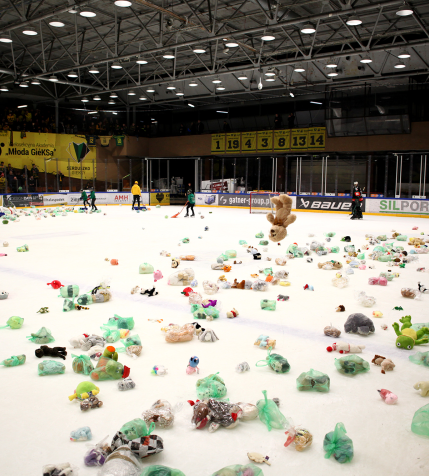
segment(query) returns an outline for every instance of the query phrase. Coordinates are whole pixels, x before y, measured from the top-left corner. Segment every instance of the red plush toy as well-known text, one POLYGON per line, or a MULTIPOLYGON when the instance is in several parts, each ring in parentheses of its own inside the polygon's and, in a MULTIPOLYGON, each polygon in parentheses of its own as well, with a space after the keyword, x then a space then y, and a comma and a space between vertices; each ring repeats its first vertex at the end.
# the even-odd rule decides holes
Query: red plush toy
POLYGON ((64 285, 62 285, 60 281, 56 280, 54 280, 50 283, 47 283, 47 285, 51 285, 53 289, 59 289, 60 287, 64 287, 64 285))
POLYGON ((180 293, 186 296, 187 297, 189 297, 190 293, 193 293, 194 292, 192 288, 191 287, 187 287, 180 293))

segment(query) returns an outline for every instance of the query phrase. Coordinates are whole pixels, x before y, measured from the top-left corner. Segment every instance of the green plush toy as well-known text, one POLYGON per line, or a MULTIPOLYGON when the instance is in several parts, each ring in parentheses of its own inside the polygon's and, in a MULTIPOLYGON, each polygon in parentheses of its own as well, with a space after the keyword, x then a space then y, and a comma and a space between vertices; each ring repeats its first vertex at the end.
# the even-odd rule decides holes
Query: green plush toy
POLYGON ((399 324, 395 322, 391 325, 394 329, 397 336, 396 343, 396 347, 404 349, 409 350, 413 349, 414 345, 419 345, 424 344, 429 342, 429 338, 424 336, 425 334, 429 334, 429 330, 426 326, 417 331, 411 328, 411 316, 407 315, 398 320, 403 324, 400 330, 399 328, 399 324))
POLYGON ((90 396, 94 396, 98 394, 99 393, 99 389, 96 385, 91 382, 87 381, 86 381, 79 383, 76 389, 74 394, 68 397, 71 402, 75 399, 83 400, 90 397, 90 396))

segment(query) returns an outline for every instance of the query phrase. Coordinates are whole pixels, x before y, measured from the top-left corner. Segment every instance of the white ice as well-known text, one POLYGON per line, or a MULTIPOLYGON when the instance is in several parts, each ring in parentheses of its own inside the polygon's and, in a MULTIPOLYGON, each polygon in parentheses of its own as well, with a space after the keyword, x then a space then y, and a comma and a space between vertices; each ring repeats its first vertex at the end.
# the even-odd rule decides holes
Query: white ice
POLYGON ((279 397, 281 413, 310 430, 314 438, 312 446, 303 453, 284 447, 285 435, 280 429, 269 432, 260 419, 241 423, 233 430, 220 429, 215 433, 191 429, 192 410, 186 402, 172 429, 154 431, 164 439, 164 452, 144 460, 142 465, 161 464, 182 470, 186 476, 208 476, 226 465, 248 463, 246 453, 255 451, 269 456, 272 466, 263 465, 264 475, 306 474, 335 476, 345 474, 372 476, 409 474, 428 475, 429 459, 428 440, 411 433, 412 414, 429 401, 412 388, 417 381, 429 379, 429 369, 409 362, 408 357, 418 351, 429 351, 429 344, 408 351, 396 349, 392 323, 408 313, 415 323, 429 321, 428 295, 418 302, 401 297, 401 287, 416 287, 418 280, 429 285, 429 274, 416 272, 417 267, 429 266, 427 254, 404 269, 392 268, 401 274, 385 287, 367 285, 368 278, 388 269, 385 263, 375 262, 376 269, 356 270, 347 288, 339 290, 330 283, 336 272, 317 269, 317 262, 338 258, 345 264, 344 253, 322 257, 313 254, 313 264, 298 258, 287 262, 291 287, 274 286, 266 293, 241 290, 223 290, 213 297, 221 301, 221 319, 201 324, 214 329, 220 340, 215 343, 192 342, 167 344, 160 328, 170 323, 193 322, 188 299, 181 294, 182 288, 167 286, 171 259, 159 255, 164 248, 174 256, 193 253, 198 257, 191 265, 195 271, 201 293, 203 279, 215 280, 223 273, 209 268, 220 253, 234 248, 243 264, 233 265, 227 279, 251 279, 250 275, 267 266, 278 270, 273 258, 284 255, 290 242, 304 246, 313 240, 324 241, 324 232, 337 232, 330 245, 344 247, 339 238, 349 234, 357 249, 366 243, 364 233, 391 234, 392 228, 412 237, 429 230, 427 219, 366 216, 360 221, 351 221, 346 214, 300 213, 281 246, 271 243, 261 261, 256 261, 237 243, 241 238, 258 247, 257 231, 268 233, 269 225, 264 215, 250 215, 248 210, 196 208, 205 217, 168 219, 180 209, 165 207, 138 214, 123 206, 103 207, 101 214, 73 214, 39 220, 28 217, 1 227, 0 243, 8 240, 7 257, 0 257, 2 288, 10 293, 8 300, 1 301, 1 326, 12 314, 26 318, 21 330, 0 329, 0 360, 24 353, 28 362, 16 368, 1 368, 1 431, 0 474, 4 476, 41 476, 43 464, 69 462, 79 467, 79 476, 97 475, 97 468, 84 467, 85 443, 70 442, 69 432, 87 424, 92 430, 94 443, 113 434, 126 422, 138 416, 160 397, 174 404, 196 399, 195 380, 218 371, 226 382, 229 400, 256 403, 267 389, 269 398, 279 397), (71 354, 80 355, 80 349, 71 349, 68 339, 80 333, 101 334, 100 326, 115 313, 121 316, 133 316, 144 347, 142 356, 136 360, 120 353, 120 361, 129 366, 136 389, 120 393, 116 381, 99 382, 104 407, 81 413, 78 403, 67 400, 79 382, 88 379, 73 372, 71 354), (392 359, 397 367, 384 375, 372 364, 369 372, 353 377, 342 376, 333 365, 340 354, 327 352, 326 347, 336 340, 325 336, 322 329, 330 323, 341 330, 348 315, 359 311, 370 317, 375 309, 383 312, 384 318, 373 319, 377 332, 367 337, 342 333, 339 340, 367 346, 360 356, 370 362, 376 353, 392 359), (89 311, 63 313, 59 292, 46 285, 56 278, 64 284, 78 284, 82 292, 89 291, 103 280, 109 278, 113 297, 109 303, 91 305, 89 311), (25 338, 43 326, 50 328, 56 341, 51 346, 67 346, 66 374, 39 378, 34 350, 39 347, 25 338), (323 436, 335 428, 336 422, 343 422, 354 445, 355 456, 351 464, 343 466, 332 459, 324 459, 323 436), (287 358, 292 368, 288 374, 277 374, 266 367, 255 367, 256 362, 265 358, 267 352, 252 344, 261 333, 277 340, 276 351, 287 358), (326 394, 297 391, 296 377, 312 368, 329 374, 332 389, 326 394), (133 286, 152 287, 152 276, 138 274, 139 263, 149 262, 165 276, 156 286, 160 295, 151 297, 129 294, 133 286), (276 299, 278 294, 288 294, 291 300, 277 303, 276 312, 260 310, 261 298, 276 299), (355 290, 364 290, 378 300, 373 308, 361 308, 354 296, 355 290), (386 388, 399 395, 397 405, 387 406, 376 390, 386 388), (200 375, 185 373, 190 356, 200 357, 200 375), (166 365, 169 374, 164 377, 150 375, 153 365, 166 365), (241 375, 234 371, 237 363, 248 361, 252 370, 241 375), (227 319, 225 313, 235 307, 240 314, 237 319, 227 319), (28 243, 29 253, 17 253, 16 247, 28 243), (118 258, 120 266, 112 266, 104 258, 118 258), (41 306, 49 306, 49 314, 37 314, 41 306), (302 289, 306 283, 314 285, 314 293, 302 289), (345 313, 334 312, 341 303, 347 308, 345 313), (183 237, 190 237, 190 243, 177 246, 183 237), (402 306, 404 311, 393 311, 393 306, 402 306), (388 324, 388 330, 381 330, 381 324, 388 324), (161 324, 147 320, 164 319, 161 324))

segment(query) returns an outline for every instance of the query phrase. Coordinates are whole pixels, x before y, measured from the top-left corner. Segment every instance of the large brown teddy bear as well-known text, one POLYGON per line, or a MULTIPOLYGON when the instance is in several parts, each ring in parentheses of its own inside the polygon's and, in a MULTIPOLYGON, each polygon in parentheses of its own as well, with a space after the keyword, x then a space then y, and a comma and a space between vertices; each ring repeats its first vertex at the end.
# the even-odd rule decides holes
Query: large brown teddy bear
POLYGON ((276 207, 276 212, 275 217, 272 213, 268 213, 267 219, 272 225, 269 234, 269 239, 274 242, 278 242, 284 239, 287 235, 287 226, 295 222, 297 216, 291 213, 292 200, 287 194, 283 194, 277 197, 271 197, 271 201, 276 207))

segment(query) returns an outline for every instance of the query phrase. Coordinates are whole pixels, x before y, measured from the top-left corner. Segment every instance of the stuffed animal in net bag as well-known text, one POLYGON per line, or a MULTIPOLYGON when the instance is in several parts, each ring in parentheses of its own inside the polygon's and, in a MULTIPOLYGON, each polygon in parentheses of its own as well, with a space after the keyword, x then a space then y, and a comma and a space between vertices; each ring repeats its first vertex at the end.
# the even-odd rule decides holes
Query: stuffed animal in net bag
POLYGON ((287 228, 290 224, 294 223, 297 216, 291 213, 292 203, 292 198, 285 194, 283 194, 277 197, 271 197, 270 200, 276 207, 275 217, 272 212, 267 214, 267 220, 272 224, 269 234, 269 239, 274 242, 278 242, 284 239, 287 235, 287 228))

